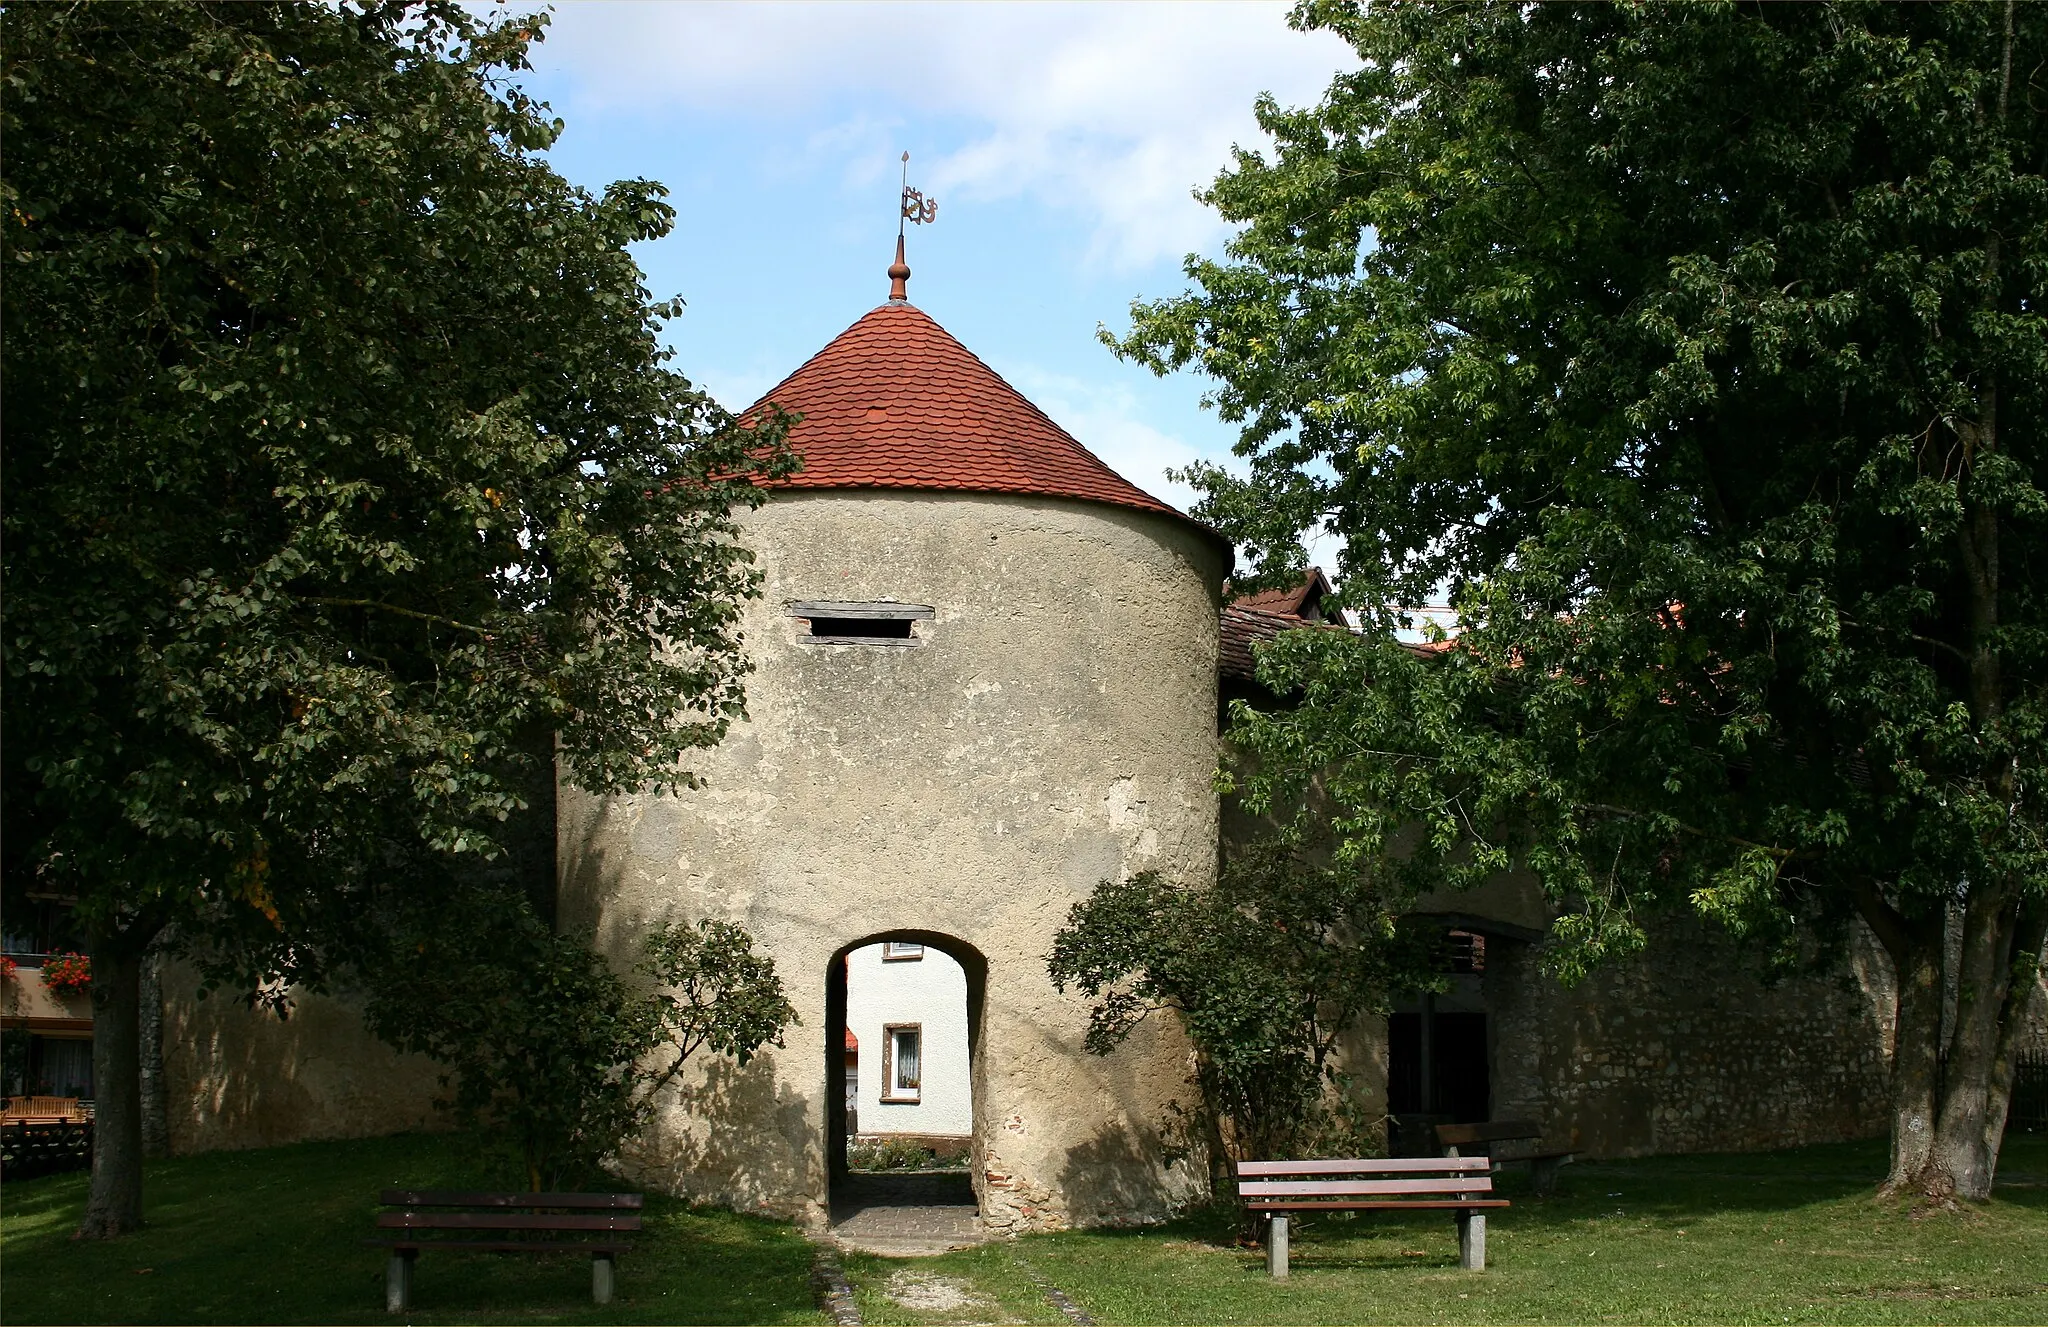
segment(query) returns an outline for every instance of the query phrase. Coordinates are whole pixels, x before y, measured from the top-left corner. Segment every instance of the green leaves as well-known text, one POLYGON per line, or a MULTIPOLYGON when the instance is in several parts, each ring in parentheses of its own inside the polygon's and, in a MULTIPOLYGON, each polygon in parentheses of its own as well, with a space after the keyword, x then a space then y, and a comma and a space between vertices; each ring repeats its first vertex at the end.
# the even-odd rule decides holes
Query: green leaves
POLYGON ((247 978, 286 970, 310 980, 351 943, 318 927, 347 927, 419 852, 490 858, 553 769, 593 790, 690 787, 688 759, 745 711, 736 607, 758 584, 732 517, 761 500, 753 477, 786 467, 779 420, 746 430, 664 362, 658 317, 626 245, 665 233, 675 214, 657 184, 628 180, 593 199, 536 158, 560 124, 504 83, 545 19, 480 20, 450 3, 405 6, 151 5, 6 10, 4 231, 6 372, 10 385, 4 577, 7 879, 75 892, 93 925, 243 945, 247 978), (223 883, 253 843, 269 844, 282 929, 247 930, 223 883))
POLYGON ((1262 677, 1297 706, 1234 716, 1251 804, 1287 813, 1327 796, 1339 862, 1455 886, 1511 863, 1532 869, 1564 910, 1550 957, 1565 974, 1636 945, 1654 907, 1694 906, 1783 956, 1871 901, 1935 931, 1960 889, 2047 904, 2041 733, 2048 718, 2048 655, 2041 652, 2048 221, 2048 117, 2020 73, 2048 59, 2048 14, 2006 7, 1344 4, 1302 4, 1294 21, 1343 34, 1362 59, 1311 109, 1258 108, 1270 149, 1241 153, 1204 196, 1240 228, 1225 262, 1189 261, 1190 293, 1138 306, 1118 352, 1161 371, 1196 365, 1214 377, 1219 412, 1243 423, 1244 476, 1199 467, 1203 515, 1250 549, 1268 578, 1297 567, 1304 532, 1343 535, 1344 594, 1367 623, 1368 640, 1301 632, 1262 651, 1262 677), (1391 639, 1404 610, 1449 594, 1462 618, 1455 647, 1415 660, 1391 639), (1394 832, 1411 821, 1427 834, 1411 854, 1394 832))
POLYGON ((534 1189, 586 1181, 653 1113, 657 1092, 677 1077, 692 1056, 706 1048, 744 1064, 764 1044, 782 1045, 782 1032, 797 1020, 770 960, 752 952, 751 938, 740 926, 709 920, 649 929, 637 970, 659 983, 653 991, 635 990, 613 972, 586 935, 558 934, 515 894, 475 884, 450 888, 449 897, 387 917, 389 944, 369 972, 366 1018, 376 1033, 400 1049, 428 1055, 448 1068, 442 1105, 463 1126, 481 1128, 518 1158, 534 1189))
POLYGON ((1394 995, 1434 984, 1427 941, 1396 928, 1400 896, 1383 878, 1313 866, 1280 844, 1265 844, 1228 862, 1213 889, 1178 885, 1148 871, 1122 881, 1103 881, 1090 898, 1074 906, 1055 939, 1048 970, 1058 989, 1075 988, 1093 1001, 1084 1045, 1093 1054, 1107 1055, 1155 1012, 1173 1010, 1197 1051, 1196 1080, 1233 1153, 1240 1158, 1292 1156, 1327 1145, 1353 1156, 1364 1141, 1348 1130, 1334 1053, 1339 1039, 1364 1014, 1386 1012, 1394 995))
POLYGON ((671 1075, 699 1048, 707 1047, 744 1065, 764 1043, 782 1047, 782 1031, 801 1020, 785 996, 772 960, 752 953, 752 936, 736 924, 706 918, 694 930, 680 924, 650 931, 645 938, 646 957, 636 969, 653 980, 663 1013, 664 1039, 678 1050, 671 1075))

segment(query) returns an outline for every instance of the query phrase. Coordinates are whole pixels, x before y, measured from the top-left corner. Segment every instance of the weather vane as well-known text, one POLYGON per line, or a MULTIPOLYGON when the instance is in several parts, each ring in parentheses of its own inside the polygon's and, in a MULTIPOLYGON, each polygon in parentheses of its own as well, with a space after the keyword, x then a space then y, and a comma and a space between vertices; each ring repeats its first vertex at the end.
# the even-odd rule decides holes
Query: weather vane
POLYGON ((902 173, 901 218, 899 222, 899 237, 903 232, 903 220, 923 225, 935 221, 938 205, 937 200, 927 200, 920 190, 909 187, 907 183, 907 164, 910 156, 907 151, 902 154, 902 173))
POLYGON ((905 222, 914 222, 921 225, 935 221, 938 208, 936 200, 927 200, 921 191, 910 187, 907 182, 907 164, 910 156, 907 151, 902 154, 903 169, 901 202, 895 261, 888 271, 892 283, 890 297, 892 301, 907 301, 907 281, 910 275, 910 269, 905 260, 905 222))
POLYGON ((903 233, 903 221, 915 221, 919 226, 929 221, 938 221, 938 199, 926 199, 923 189, 909 187, 909 155, 906 151, 903 155, 903 217, 897 221, 897 237, 903 233))

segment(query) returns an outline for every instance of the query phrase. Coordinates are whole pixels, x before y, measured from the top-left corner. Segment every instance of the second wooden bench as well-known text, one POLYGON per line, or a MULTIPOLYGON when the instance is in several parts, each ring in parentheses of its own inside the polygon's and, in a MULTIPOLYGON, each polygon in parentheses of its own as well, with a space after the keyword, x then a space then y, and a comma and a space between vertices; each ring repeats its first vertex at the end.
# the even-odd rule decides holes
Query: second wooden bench
POLYGON ((1289 1215, 1295 1213, 1322 1211, 1433 1209, 1453 1211, 1459 1232, 1461 1267, 1481 1271, 1485 1264, 1485 1209, 1507 1207, 1508 1201, 1494 1198, 1488 1158, 1454 1158, 1417 1158, 1239 1162, 1239 1195, 1248 1210, 1269 1214, 1268 1270, 1276 1279, 1288 1276, 1289 1215))
POLYGON ((1446 1157, 1456 1157, 1476 1151, 1490 1155, 1496 1165, 1514 1162, 1526 1162, 1530 1165, 1532 1192, 1540 1196, 1552 1192, 1559 1166, 1573 1157, 1571 1150, 1544 1149, 1542 1126, 1525 1120, 1476 1124, 1439 1124, 1434 1129, 1437 1142, 1446 1157), (1532 1151, 1518 1151, 1503 1155, 1493 1154, 1493 1144, 1534 1141, 1538 1147, 1532 1151))

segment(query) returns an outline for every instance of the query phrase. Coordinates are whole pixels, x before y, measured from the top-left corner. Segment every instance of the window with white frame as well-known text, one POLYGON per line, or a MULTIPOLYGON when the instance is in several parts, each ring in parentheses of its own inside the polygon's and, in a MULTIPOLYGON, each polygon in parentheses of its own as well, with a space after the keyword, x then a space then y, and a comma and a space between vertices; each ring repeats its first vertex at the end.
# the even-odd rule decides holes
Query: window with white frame
POLYGON ((914 1103, 920 1100, 921 1074, 921 1024, 891 1024, 884 1027, 883 1091, 881 1100, 886 1103, 914 1103))
POLYGON ((882 961, 912 961, 921 960, 924 955, 924 946, 920 943, 885 941, 883 945, 882 961))

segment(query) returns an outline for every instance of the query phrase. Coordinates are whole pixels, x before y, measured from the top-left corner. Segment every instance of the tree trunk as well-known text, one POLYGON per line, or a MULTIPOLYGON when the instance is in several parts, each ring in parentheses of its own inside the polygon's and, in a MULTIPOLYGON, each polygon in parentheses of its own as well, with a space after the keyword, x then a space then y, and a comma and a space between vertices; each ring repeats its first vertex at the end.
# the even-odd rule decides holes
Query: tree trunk
POLYGON ((141 1096, 140 993, 143 955, 131 936, 115 932, 95 932, 89 945, 94 1013, 94 1069, 95 1115, 90 1189, 85 1215, 73 1238, 112 1238, 142 1226, 143 1122, 141 1096))
POLYGON ((1937 1128, 1936 1161, 1940 1171, 1928 1188, 1929 1195, 1982 1201, 1989 1198, 2000 1140, 1989 1135, 1986 1121, 2005 1115, 2005 1101, 1994 1101, 1994 1065, 2009 1009, 2012 929, 2017 916, 2014 895, 2001 889, 1974 888, 1964 911, 1958 968, 1956 1018, 1948 1049, 1946 1080, 1937 1128))
POLYGON ((1942 949, 1938 935, 1930 942, 1910 943, 1892 957, 1896 978, 1896 1003, 1890 1088, 1891 1122, 1891 1163, 1884 1185, 1885 1192, 1897 1192, 1912 1186, 1925 1171, 1934 1153, 1943 995, 1942 949))
POLYGON ((2009 1107, 2015 1057, 2021 1042, 2032 1031, 2034 1018, 2048 1001, 2044 997, 2040 975, 2048 942, 2048 896, 2025 900, 2017 910, 2009 957, 2005 965, 2009 1004, 1990 1071, 1990 1103, 1984 1123, 1985 1144, 1995 1162, 2001 1145, 2009 1107))
POLYGON ((1892 1157, 1883 1192, 1945 1205, 1989 1199, 1994 1184, 2010 1094, 2013 1056, 2039 997, 2038 975, 2048 932, 2048 900, 2017 901, 2013 891, 1974 890, 1965 911, 1958 957, 1956 1013, 1943 1064, 1943 999, 1946 956, 1941 918, 1924 918, 1916 925, 1865 892, 1862 909, 1891 955, 1898 981, 1891 1083, 1892 1157))
MULTIPOLYGON (((1925 974, 1922 936, 1904 948, 1913 977, 1900 970, 1898 1039, 1894 1060, 1894 1107, 1906 1092, 1916 1106, 1922 1095, 1916 1082, 1929 1057, 1948 1053, 1937 1086, 1930 1141, 1901 1137, 1898 1129, 1921 1127, 1925 1116, 1895 1112, 1892 1170, 1885 1188, 1945 1204, 1988 1199, 1993 1185, 2009 1097, 2013 1032, 2032 1002, 2037 943, 2023 953, 2030 933, 2022 880, 1970 880, 1954 974, 1956 994, 1955 1023, 1944 1049, 1938 1020, 1926 1047, 1907 1044, 1929 1033, 1920 1000, 1925 974), (1908 1027, 1909 984, 1915 1015, 1908 1027), (2021 967, 2027 974, 2024 984, 2014 979, 2021 967)), ((1964 452, 1964 476, 1958 490, 1966 516, 1957 532, 1968 625, 1968 699, 1974 728, 1987 739, 2000 733, 2006 719, 2001 647, 2001 514, 1996 493, 1980 493, 1982 468, 1999 450, 2000 376, 1995 362, 1983 368, 1977 387, 1977 415, 1954 424, 1964 452)), ((2016 803, 2017 763, 2000 742, 1990 742, 1983 777, 1990 797, 2009 806, 2016 803)), ((2002 307, 2002 237, 1995 227, 1986 231, 1984 286, 1986 311, 2002 307)), ((2000 125, 2007 114, 2014 31, 2014 0, 2007 0, 1996 105, 2000 125)), ((1898 959, 1903 950, 1880 928, 1880 936, 1898 959)), ((1924 917, 1918 930, 1932 930, 1924 917)))
POLYGON ((165 959, 160 952, 150 952, 142 960, 139 1019, 140 1093, 144 1155, 151 1160, 170 1155, 167 1088, 164 1076, 163 1037, 162 970, 165 959))

